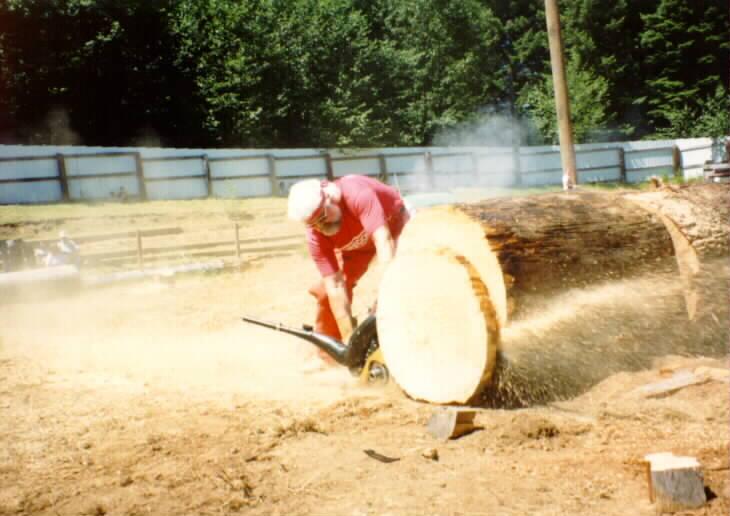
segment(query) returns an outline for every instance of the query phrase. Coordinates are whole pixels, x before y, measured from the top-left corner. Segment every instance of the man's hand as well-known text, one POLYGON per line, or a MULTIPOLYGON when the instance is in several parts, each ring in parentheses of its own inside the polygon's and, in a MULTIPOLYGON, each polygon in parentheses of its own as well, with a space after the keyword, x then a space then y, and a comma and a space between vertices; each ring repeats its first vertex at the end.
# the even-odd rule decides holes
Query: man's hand
POLYGON ((345 282, 342 273, 339 271, 333 275, 324 278, 324 283, 331 309, 338 326, 341 336, 342 341, 347 345, 356 325, 355 320, 352 315, 350 302, 347 295, 345 282))

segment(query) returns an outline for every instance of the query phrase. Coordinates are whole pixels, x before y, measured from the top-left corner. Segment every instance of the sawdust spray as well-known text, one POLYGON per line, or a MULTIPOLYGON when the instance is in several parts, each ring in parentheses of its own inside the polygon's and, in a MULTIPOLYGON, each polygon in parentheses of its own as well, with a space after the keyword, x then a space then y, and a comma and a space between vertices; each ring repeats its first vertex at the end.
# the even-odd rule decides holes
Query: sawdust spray
POLYGON ((511 408, 521 407, 569 398, 578 395, 612 374, 622 371, 634 371, 650 367, 653 359, 667 355, 720 357, 727 353, 730 323, 729 306, 730 266, 725 261, 706 265, 705 272, 694 281, 703 301, 694 320, 688 320, 682 284, 676 273, 658 273, 606 283, 560 294, 540 301, 522 318, 511 323, 503 332, 495 379, 483 396, 484 406, 511 408))

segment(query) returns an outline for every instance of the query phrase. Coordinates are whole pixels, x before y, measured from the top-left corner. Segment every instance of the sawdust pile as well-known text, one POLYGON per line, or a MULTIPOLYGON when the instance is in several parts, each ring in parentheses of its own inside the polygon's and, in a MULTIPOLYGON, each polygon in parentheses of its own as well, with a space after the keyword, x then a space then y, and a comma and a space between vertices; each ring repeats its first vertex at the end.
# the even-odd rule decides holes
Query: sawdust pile
POLYGON ((569 291, 542 301, 531 309, 530 314, 504 330, 495 379, 483 394, 483 405, 491 407, 516 408, 574 397, 614 373, 621 371, 634 371, 650 367, 653 359, 664 355, 705 356, 719 357, 727 353, 730 323, 729 303, 730 265, 722 261, 707 265, 704 275, 698 277, 695 285, 704 300, 699 313, 693 322, 688 320, 681 283, 675 272, 659 272, 638 278, 615 281, 583 289, 569 291))

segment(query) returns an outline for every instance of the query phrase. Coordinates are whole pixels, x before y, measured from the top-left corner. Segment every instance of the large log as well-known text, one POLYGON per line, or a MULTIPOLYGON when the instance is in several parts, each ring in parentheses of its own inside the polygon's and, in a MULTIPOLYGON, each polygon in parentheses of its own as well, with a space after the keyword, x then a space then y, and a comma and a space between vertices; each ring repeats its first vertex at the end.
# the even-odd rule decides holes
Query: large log
MULTIPOLYGON (((445 391, 452 377, 484 391, 512 373, 512 379, 555 375, 544 358, 551 353, 562 359, 583 355, 582 350, 565 343, 587 346, 584 357, 600 363, 602 356, 615 358, 614 365, 641 367, 647 362, 636 357, 664 331, 670 332, 688 320, 682 286, 675 281, 683 266, 674 248, 683 228, 691 228, 697 238, 684 238, 696 256, 718 257, 727 254, 727 226, 708 214, 728 208, 712 205, 725 202, 730 186, 713 185, 725 190, 712 195, 687 194, 680 200, 702 214, 676 222, 669 212, 622 194, 578 191, 516 198, 504 198, 421 210, 408 224, 400 238, 397 257, 386 272, 378 297, 378 327, 381 347, 394 378, 407 393, 418 398, 441 403, 447 401, 432 388, 427 394, 412 392, 413 386, 428 379, 445 391), (451 363, 448 375, 420 368, 419 359, 407 353, 427 352, 431 356, 447 357, 457 340, 459 352, 479 356, 498 348, 497 369, 488 360, 483 371, 459 369, 451 363), (444 249, 461 264, 467 264, 485 287, 479 291, 437 279, 444 265, 431 257, 444 254, 444 249), (497 326, 488 336, 475 334, 470 342, 462 328, 470 323, 470 311, 463 306, 490 306, 494 310, 497 326), (502 338, 521 351, 512 354, 511 373, 505 373, 502 338), (418 340, 418 348, 403 354, 398 351, 418 340), (454 330, 451 339, 437 328, 454 330), (398 308, 407 299, 409 309, 398 308), (415 331, 427 324, 428 332, 415 331), (631 346, 637 354, 625 352, 631 346), (517 362, 525 367, 513 369, 517 362)), ((591 365, 574 361, 565 368, 594 383, 611 368, 598 368, 584 376, 581 367, 591 365)), ((670 352, 674 344, 687 339, 683 330, 655 346, 656 352, 670 352)), ((558 381, 576 391, 586 382, 558 381)), ((452 402, 463 403, 468 400, 452 398, 452 402)), ((698 343, 691 351, 703 348, 698 343)))
POLYGON ((473 204, 463 204, 434 208, 418 213, 405 229, 399 241, 399 253, 425 252, 438 247, 448 247, 474 264, 487 288, 501 326, 529 308, 531 298, 656 269, 661 265, 666 267, 674 253, 671 239, 659 216, 651 214, 636 204, 618 196, 595 193, 575 192, 570 193, 494 199, 473 204))

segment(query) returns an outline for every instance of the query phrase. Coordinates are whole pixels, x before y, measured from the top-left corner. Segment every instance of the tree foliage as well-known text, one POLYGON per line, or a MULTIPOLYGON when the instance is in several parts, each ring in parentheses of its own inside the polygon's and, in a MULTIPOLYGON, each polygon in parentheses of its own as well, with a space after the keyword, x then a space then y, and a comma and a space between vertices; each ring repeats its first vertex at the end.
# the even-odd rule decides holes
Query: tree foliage
MULTIPOLYGON (((613 125, 613 114, 607 109, 609 92, 608 81, 603 77, 599 76, 587 69, 580 67, 580 62, 577 57, 571 56, 568 62, 566 71, 568 86, 570 93, 570 106, 574 137, 577 142, 594 140, 593 136, 613 125)), ((530 113, 535 124, 545 139, 550 143, 555 144, 559 143, 553 80, 551 75, 546 74, 541 81, 525 89, 524 96, 525 109, 530 113)))
MULTIPOLYGON (((0 141, 29 143, 140 144, 255 147, 428 145, 450 129, 478 125, 485 112, 495 112, 524 118, 539 131, 538 141, 554 142, 556 129, 543 5, 533 0, 126 0, 0 0, 0 141)), ((562 0, 560 4, 576 142, 629 137, 672 137, 727 134, 729 26, 725 4, 719 0, 688 2, 680 0, 562 0)))

